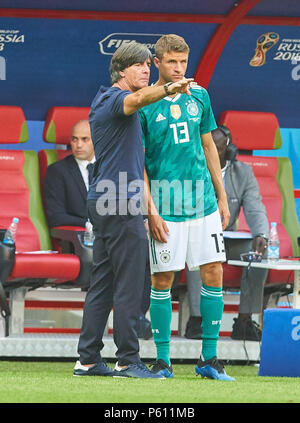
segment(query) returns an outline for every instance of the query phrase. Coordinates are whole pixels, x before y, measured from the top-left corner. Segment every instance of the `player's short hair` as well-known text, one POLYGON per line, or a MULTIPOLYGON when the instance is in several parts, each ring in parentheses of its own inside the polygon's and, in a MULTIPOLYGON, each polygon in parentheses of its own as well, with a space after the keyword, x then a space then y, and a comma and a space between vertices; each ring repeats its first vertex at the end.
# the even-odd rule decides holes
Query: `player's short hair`
POLYGON ((161 60, 165 52, 169 53, 170 52, 180 52, 189 53, 189 47, 185 41, 184 38, 175 34, 167 34, 159 38, 155 45, 155 54, 158 59, 161 60))
POLYGON ((131 42, 122 44, 115 52, 112 57, 110 65, 110 72, 111 80, 113 84, 119 81, 121 78, 120 72, 136 63, 144 63, 149 58, 152 64, 153 58, 151 51, 144 45, 133 41, 131 42))

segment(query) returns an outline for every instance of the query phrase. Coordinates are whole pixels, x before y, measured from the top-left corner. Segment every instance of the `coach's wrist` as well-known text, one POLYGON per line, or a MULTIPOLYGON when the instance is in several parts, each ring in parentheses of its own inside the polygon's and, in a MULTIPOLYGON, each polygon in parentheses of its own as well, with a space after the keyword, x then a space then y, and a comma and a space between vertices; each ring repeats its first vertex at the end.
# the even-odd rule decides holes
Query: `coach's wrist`
POLYGON ((166 95, 170 95, 174 93, 170 90, 170 86, 174 83, 173 82, 169 82, 165 84, 164 83, 164 87, 163 85, 166 95))

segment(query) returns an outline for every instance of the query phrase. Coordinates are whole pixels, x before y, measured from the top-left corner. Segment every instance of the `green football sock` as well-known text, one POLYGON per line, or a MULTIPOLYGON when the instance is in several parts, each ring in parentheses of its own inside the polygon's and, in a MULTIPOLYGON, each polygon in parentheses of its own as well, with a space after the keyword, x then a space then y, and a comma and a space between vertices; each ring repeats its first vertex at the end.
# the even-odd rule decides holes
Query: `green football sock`
POLYGON ((161 359, 169 365, 170 365, 170 348, 171 326, 172 310, 170 289, 163 290, 159 290, 152 287, 151 289, 150 302, 150 310, 151 325, 153 334, 153 338, 156 345, 157 353, 157 360, 161 359))
POLYGON ((219 333, 223 311, 224 305, 222 292, 222 288, 212 287, 202 284, 200 302, 200 310, 202 318, 202 324, 201 322, 202 332, 202 356, 205 361, 210 359, 217 355, 217 341, 219 337, 219 333))

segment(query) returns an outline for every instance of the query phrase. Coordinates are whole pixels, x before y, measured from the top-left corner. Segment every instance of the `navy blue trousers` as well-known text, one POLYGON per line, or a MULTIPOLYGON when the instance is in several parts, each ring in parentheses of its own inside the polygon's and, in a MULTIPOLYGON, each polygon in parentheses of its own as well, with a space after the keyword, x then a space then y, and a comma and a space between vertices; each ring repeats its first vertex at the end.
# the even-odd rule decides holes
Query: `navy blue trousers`
POLYGON ((133 216, 129 214, 125 215, 101 216, 96 212, 96 201, 88 200, 88 214, 94 228, 95 238, 93 249, 93 262, 91 276, 91 283, 85 301, 82 324, 78 347, 79 361, 83 364, 97 363, 101 360, 100 352, 104 345, 102 340, 104 332, 111 309, 113 308, 113 335, 115 344, 117 348, 116 355, 119 366, 139 362, 139 344, 136 331, 137 322, 141 312, 141 303, 144 290, 146 274, 146 268, 148 257, 148 242, 142 215, 133 216))

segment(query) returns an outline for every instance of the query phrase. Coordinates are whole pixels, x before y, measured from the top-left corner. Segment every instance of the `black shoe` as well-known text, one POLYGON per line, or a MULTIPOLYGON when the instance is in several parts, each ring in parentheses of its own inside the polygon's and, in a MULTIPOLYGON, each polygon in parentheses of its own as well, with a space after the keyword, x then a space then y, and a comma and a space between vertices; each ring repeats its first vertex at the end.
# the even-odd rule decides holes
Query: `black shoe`
POLYGON ((74 370, 73 372, 74 376, 113 376, 114 374, 114 370, 107 366, 103 361, 95 364, 89 367, 87 367, 83 365, 81 365, 80 361, 77 361, 75 365, 74 370))
POLYGON ((172 366, 168 366, 166 362, 161 359, 158 359, 152 366, 151 371, 156 374, 159 374, 167 378, 173 378, 174 376, 172 366))
POLYGON ((150 321, 142 315, 139 318, 137 328, 137 332, 138 338, 147 340, 152 338, 153 334, 152 335, 152 330, 150 321))
POLYGON ((161 379, 165 379, 164 375, 152 373, 154 372, 150 370, 149 370, 145 364, 141 362, 127 365, 125 368, 121 367, 116 363, 114 371, 114 377, 125 378, 142 378, 161 379))
POLYGON ((243 320, 245 319, 234 318, 234 322, 232 330, 231 338, 235 340, 261 341, 262 333, 262 332, 259 328, 257 323, 250 318, 243 320))
POLYGON ((190 316, 186 326, 185 337, 189 339, 201 339, 202 335, 201 323, 202 319, 200 316, 190 316))

